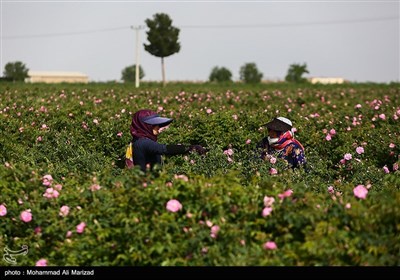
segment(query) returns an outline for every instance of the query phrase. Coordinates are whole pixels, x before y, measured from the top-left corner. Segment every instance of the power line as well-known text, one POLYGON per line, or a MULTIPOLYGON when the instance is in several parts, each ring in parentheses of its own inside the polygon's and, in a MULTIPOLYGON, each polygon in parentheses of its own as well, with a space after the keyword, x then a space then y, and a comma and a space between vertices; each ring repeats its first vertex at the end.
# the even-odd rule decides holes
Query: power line
POLYGON ((380 21, 395 20, 399 20, 399 16, 391 16, 393 17, 377 18, 367 18, 363 19, 345 20, 328 21, 320 22, 306 22, 288 23, 266 24, 250 24, 244 25, 246 24, 240 25, 191 25, 181 26, 181 28, 266 28, 277 27, 300 26, 304 26, 337 24, 345 24, 350 23, 369 22, 380 21))
MULTIPOLYGON (((386 21, 393 20, 399 20, 399 16, 388 16, 390 17, 376 18, 370 18, 347 20, 318 21, 312 22, 295 22, 289 23, 255 24, 226 25, 186 25, 178 26, 179 28, 186 29, 194 28, 195 29, 207 29, 236 28, 266 28, 285 27, 296 26, 294 27, 305 26, 325 25, 336 24, 361 23, 366 22, 386 21)), ((0 39, 24 39, 35 38, 54 37, 67 36, 87 34, 129 29, 132 28, 129 26, 125 26, 123 27, 119 27, 102 29, 74 32, 58 33, 40 34, 26 35, 4 36, 0 39)))
POLYGON ((20 39, 33 38, 54 37, 68 36, 86 34, 115 31, 118 30, 129 29, 130 27, 128 26, 124 26, 126 27, 119 27, 102 29, 73 32, 57 33, 41 34, 25 35, 7 36, 3 36, 2 39, 20 39))

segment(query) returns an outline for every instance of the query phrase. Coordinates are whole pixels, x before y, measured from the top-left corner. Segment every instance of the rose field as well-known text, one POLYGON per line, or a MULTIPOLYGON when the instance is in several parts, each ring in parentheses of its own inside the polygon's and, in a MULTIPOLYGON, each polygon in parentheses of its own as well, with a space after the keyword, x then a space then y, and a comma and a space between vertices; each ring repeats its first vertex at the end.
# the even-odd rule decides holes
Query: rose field
POLYGON ((131 84, 96 83, 82 84, 25 84, 2 82, 0 86, 0 249, 3 254, 0 266, 297 266, 400 266, 400 83, 324 85, 275 83, 254 85, 238 84, 189 84, 171 83, 164 87, 155 83, 144 83, 137 89, 131 84), (164 164, 152 172, 142 173, 138 167, 124 169, 125 148, 131 139, 129 129, 132 114, 145 107, 175 120, 159 136, 158 142, 165 144, 200 144, 209 151, 204 156, 193 153, 175 156, 163 156, 164 164), (288 170, 282 160, 262 161, 255 146, 268 133, 263 125, 276 116, 285 116, 291 120, 296 131, 295 137, 304 145, 308 169, 288 170))

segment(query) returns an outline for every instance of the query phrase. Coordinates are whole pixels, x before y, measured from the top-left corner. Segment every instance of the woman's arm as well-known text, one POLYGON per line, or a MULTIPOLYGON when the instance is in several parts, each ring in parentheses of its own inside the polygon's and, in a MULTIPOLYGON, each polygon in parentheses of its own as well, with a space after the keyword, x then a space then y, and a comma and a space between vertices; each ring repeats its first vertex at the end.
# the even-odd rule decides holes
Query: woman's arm
POLYGON ((173 155, 184 154, 189 152, 193 150, 194 151, 199 152, 197 153, 202 154, 206 153, 206 151, 202 146, 198 145, 193 145, 187 146, 189 145, 172 144, 166 145, 157 143, 157 142, 147 139, 145 141, 145 148, 148 152, 163 155, 161 154, 169 155, 173 155))
POLYGON ((182 145, 166 145, 167 152, 165 153, 169 155, 183 154, 187 153, 191 151, 195 151, 199 154, 202 155, 206 153, 207 151, 200 145, 192 145, 188 146, 182 145))

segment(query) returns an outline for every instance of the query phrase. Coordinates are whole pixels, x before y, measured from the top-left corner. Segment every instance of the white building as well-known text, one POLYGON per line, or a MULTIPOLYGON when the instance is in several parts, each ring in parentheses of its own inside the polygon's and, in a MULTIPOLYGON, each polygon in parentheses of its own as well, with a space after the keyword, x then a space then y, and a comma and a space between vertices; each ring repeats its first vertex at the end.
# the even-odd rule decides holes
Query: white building
POLYGON ((44 71, 29 71, 28 74, 29 77, 25 79, 25 82, 32 83, 88 83, 88 76, 82 73, 78 72, 66 72, 44 71))
POLYGON ((314 77, 309 79, 312 84, 318 84, 316 83, 325 84, 342 84, 346 81, 345 80, 344 78, 336 77, 314 77))

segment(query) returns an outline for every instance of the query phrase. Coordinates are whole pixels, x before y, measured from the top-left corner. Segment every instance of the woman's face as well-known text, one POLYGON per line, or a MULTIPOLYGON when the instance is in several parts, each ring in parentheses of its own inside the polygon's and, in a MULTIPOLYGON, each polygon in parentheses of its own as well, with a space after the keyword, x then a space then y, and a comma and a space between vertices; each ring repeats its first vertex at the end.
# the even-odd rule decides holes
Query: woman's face
POLYGON ((159 133, 159 129, 161 128, 157 125, 153 126, 153 134, 157 136, 159 133))
POLYGON ((269 129, 268 132, 268 136, 271 138, 277 138, 279 137, 279 133, 277 131, 269 129))

